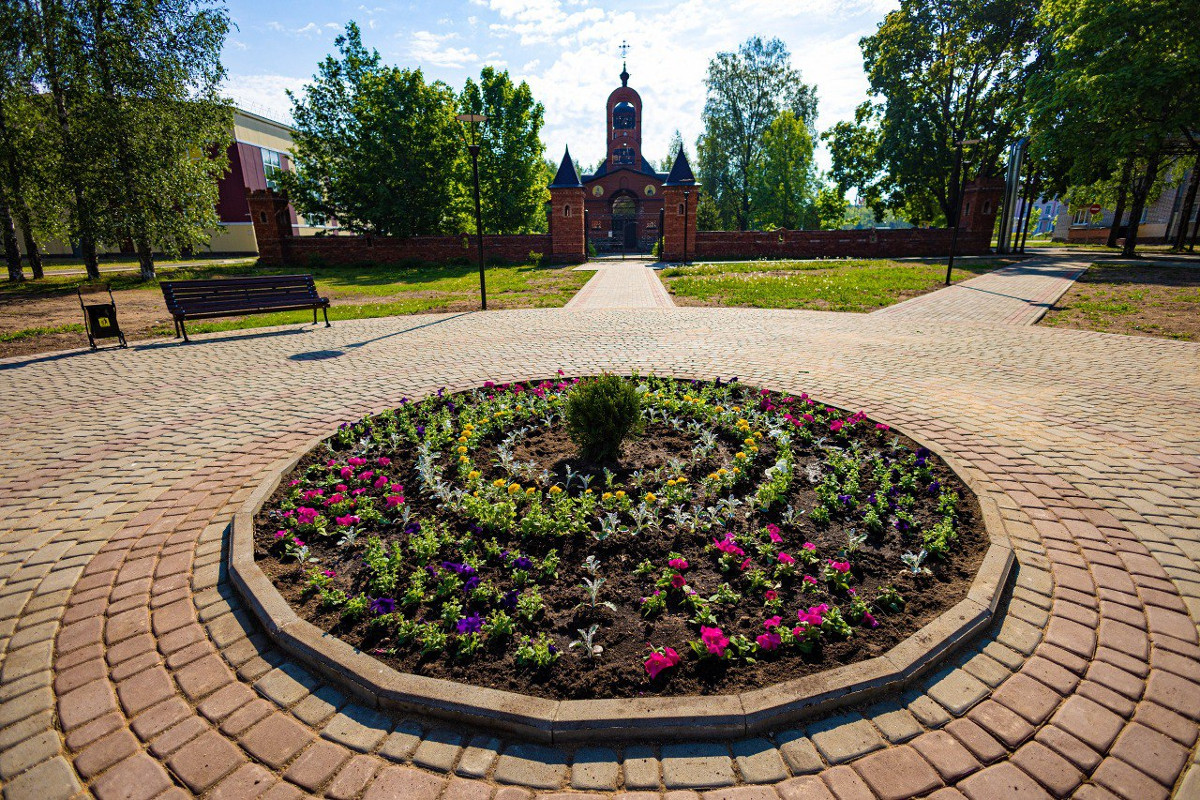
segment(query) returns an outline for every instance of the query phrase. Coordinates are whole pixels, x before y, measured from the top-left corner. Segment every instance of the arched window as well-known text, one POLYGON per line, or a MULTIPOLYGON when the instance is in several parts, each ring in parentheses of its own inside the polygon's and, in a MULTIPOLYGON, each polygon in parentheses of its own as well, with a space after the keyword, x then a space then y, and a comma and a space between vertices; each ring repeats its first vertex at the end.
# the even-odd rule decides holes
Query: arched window
POLYGON ((571 217, 572 210, 569 204, 564 207, 564 217, 571 217))
POLYGON ((990 213, 991 209, 991 205, 990 201, 985 201, 983 206, 982 213, 986 215, 986 214, 990 213))
POLYGON ((636 201, 628 197, 620 197, 614 200, 612 207, 612 213, 614 217, 632 217, 636 215, 636 201))
POLYGON ((677 215, 681 215, 680 216, 684 215, 684 206, 681 202, 678 206, 678 207, 677 215))
POLYGON ((625 102, 621 102, 613 109, 613 128, 617 130, 625 130, 634 129, 636 122, 636 112, 632 104, 625 102))

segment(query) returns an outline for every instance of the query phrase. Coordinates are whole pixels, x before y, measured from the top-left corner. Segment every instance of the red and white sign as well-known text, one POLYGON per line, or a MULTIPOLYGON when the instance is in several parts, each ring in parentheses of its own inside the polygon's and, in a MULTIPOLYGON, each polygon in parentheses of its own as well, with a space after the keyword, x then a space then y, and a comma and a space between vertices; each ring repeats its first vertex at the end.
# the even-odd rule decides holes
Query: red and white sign
POLYGON ((1100 213, 1103 207, 1099 204, 1092 204, 1088 210, 1091 215, 1096 215, 1100 213))

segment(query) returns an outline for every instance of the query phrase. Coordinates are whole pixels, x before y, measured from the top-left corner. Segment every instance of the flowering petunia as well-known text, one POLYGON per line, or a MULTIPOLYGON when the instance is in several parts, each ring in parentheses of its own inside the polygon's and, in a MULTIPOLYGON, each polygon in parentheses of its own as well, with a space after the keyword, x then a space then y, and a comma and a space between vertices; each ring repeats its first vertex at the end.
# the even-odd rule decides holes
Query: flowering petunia
POLYGON ((761 634, 756 637, 756 643, 761 650, 768 651, 775 651, 781 644, 781 636, 777 632, 769 631, 769 632, 761 634))
POLYGON ((764 597, 766 601, 771 602, 778 600, 778 592, 773 589, 769 589, 764 593, 764 597))
POLYGON ((677 652, 673 648, 667 647, 663 647, 661 652, 657 651, 651 653, 647 658, 644 665, 647 673, 652 681, 663 671, 680 664, 680 658, 677 652))
POLYGON ((776 615, 764 621, 764 628, 769 629, 777 627, 782 624, 782 618, 780 615, 776 615))
POLYGON ((322 571, 323 576, 327 578, 332 578, 336 576, 336 572, 333 570, 327 570, 322 571))
POLYGON ((814 576, 809 575, 805 575, 802 580, 806 584, 812 585, 816 585, 818 582, 814 576))
POLYGON ((802 546, 803 549, 810 551, 816 551, 816 545, 811 542, 805 542, 802 546))
POLYGON ((781 529, 776 525, 770 523, 767 527, 768 537, 772 543, 778 543, 782 542, 781 529))
POLYGON ((722 540, 714 539, 714 547, 718 550, 726 554, 736 556, 745 556, 745 551, 738 547, 732 534, 728 532, 722 540))
POLYGON ((673 588, 677 589, 681 589, 686 583, 685 578, 680 574, 675 574, 671 579, 670 583, 673 588))
POLYGON ((709 653, 718 657, 722 657, 729 644, 729 639, 725 636, 720 628, 703 626, 701 628, 701 640, 707 649, 709 653))
POLYGON ((357 515, 346 515, 334 518, 338 526, 347 527, 357 524, 361 520, 357 515))
POLYGON ((360 457, 352 457, 347 459, 347 463, 352 466, 362 466, 367 463, 367 459, 360 457))
POLYGON ((689 564, 685 558, 673 558, 668 561, 668 565, 675 570, 682 571, 689 568, 689 564))
POLYGON ((777 560, 782 564, 789 565, 795 565, 795 558, 788 554, 781 551, 777 556, 777 560))
POLYGON ((839 432, 842 428, 845 423, 841 420, 835 420, 830 423, 829 428, 831 432, 835 433, 839 432))
POLYGON ((339 472, 340 477, 344 479, 350 479, 353 475, 353 469, 348 466, 342 468, 339 472))
POLYGON ((477 633, 482 630, 483 618, 477 614, 471 614, 456 621, 456 629, 459 634, 477 633))
POLYGON ((275 532, 275 538, 280 539, 284 538, 288 533, 284 530, 279 530, 275 532))
POLYGON ((841 573, 848 573, 850 569, 850 562, 840 562, 833 560, 828 560, 827 562, 830 568, 841 573))
POLYGON ((404 503, 405 501, 403 495, 390 495, 386 497, 386 508, 391 509, 404 503))
POLYGON ((391 459, 385 456, 377 458, 377 465, 381 467, 388 467, 391 463, 391 459))
POLYGON ((296 518, 299 524, 304 525, 308 525, 313 523, 319 515, 315 508, 301 506, 296 509, 296 518))
POLYGON ((798 610, 797 615, 799 622, 815 626, 820 626, 823 622, 823 616, 829 607, 825 604, 818 605, 809 607, 807 610, 798 610))
POLYGON ((373 488, 377 489, 381 489, 385 487, 389 484, 389 480, 387 476, 380 475, 373 484, 373 488))
POLYGON ((371 613, 377 616, 393 613, 396 607, 396 600, 389 598, 375 598, 370 604, 369 609, 371 613))
POLYGON ((869 612, 864 612, 863 618, 862 622, 869 628, 876 628, 879 624, 876 618, 869 612))

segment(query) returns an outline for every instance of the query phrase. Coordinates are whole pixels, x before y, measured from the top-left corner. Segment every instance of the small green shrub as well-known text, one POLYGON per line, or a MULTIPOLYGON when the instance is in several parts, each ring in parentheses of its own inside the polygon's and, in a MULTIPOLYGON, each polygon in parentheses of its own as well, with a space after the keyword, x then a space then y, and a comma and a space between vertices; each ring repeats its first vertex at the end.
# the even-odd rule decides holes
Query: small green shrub
POLYGON ((528 263, 534 267, 541 267, 544 259, 544 254, 536 251, 531 251, 528 255, 528 263))
POLYGON ((578 385, 571 394, 567 404, 566 417, 568 434, 584 459, 596 462, 616 459, 624 439, 639 428, 640 399, 632 382, 611 374, 605 374, 599 377, 585 380, 578 385))

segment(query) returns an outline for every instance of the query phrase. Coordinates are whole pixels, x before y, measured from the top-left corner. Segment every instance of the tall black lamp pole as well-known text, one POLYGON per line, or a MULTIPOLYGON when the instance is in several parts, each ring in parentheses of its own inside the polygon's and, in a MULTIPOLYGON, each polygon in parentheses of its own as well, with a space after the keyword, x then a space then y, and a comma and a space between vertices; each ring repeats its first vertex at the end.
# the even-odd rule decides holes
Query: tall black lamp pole
POLYGON ((461 114, 456 117, 462 123, 473 167, 474 198, 477 233, 478 260, 480 281, 481 303, 482 310, 487 310, 484 251, 478 159, 480 149, 477 126, 487 121, 487 116, 482 114, 461 114), (469 130, 469 139, 466 135, 469 130))
POLYGON ((978 144, 978 139, 956 141, 956 157, 954 173, 958 182, 951 243, 945 280, 945 285, 949 286, 951 282, 951 275, 953 267, 960 224, 962 206, 966 180, 963 171, 964 163, 962 158, 964 145, 978 144))

